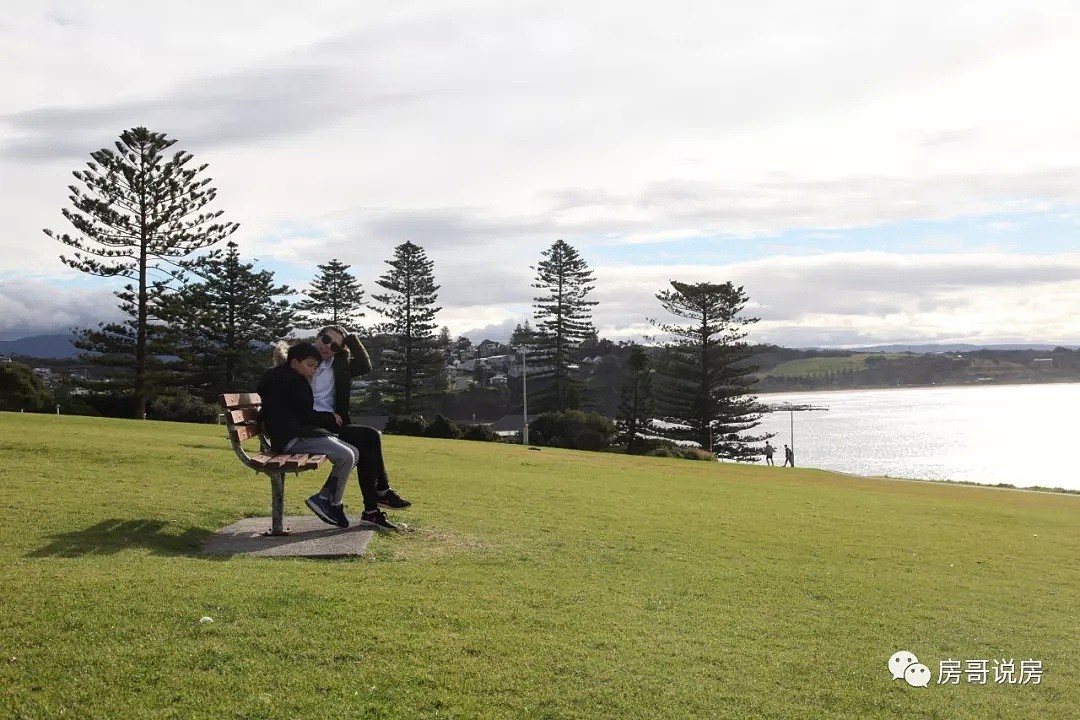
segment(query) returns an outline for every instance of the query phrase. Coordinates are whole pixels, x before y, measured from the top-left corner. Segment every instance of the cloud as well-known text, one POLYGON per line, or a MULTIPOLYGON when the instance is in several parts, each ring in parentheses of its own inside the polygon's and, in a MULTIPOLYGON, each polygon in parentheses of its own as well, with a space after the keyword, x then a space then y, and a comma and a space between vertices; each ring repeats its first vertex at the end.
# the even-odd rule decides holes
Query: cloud
POLYGON ((12 278, 0 280, 0 339, 8 340, 37 335, 65 333, 74 327, 92 327, 103 321, 111 321, 119 318, 115 297, 110 290, 100 287, 91 289, 60 287, 40 280, 12 278))
POLYGON ((1078 342, 1080 336, 1080 280, 1080 256, 1074 253, 1020 258, 1012 255, 897 255, 885 253, 838 253, 804 257, 784 257, 720 266, 683 265, 652 268, 598 268, 597 323, 625 329, 641 321, 642 316, 664 317, 653 295, 672 279, 690 282, 731 282, 744 287, 750 299, 746 314, 762 318, 751 330, 752 340, 789 345, 843 345, 888 342, 958 341, 966 337, 988 342, 1003 342, 1020 337, 1029 342, 1078 342))
MULTIPOLYGON (((987 332, 990 318, 1014 327, 1018 317, 1005 306, 986 312, 994 291, 1027 308, 1021 290, 1057 298, 1040 330, 1056 337, 1071 333, 1067 278, 1019 279, 1006 265, 946 259, 979 243, 970 233, 900 236, 888 230, 907 221, 1059 214, 1080 207, 1080 101, 1065 91, 1080 57, 1080 16, 1054 2, 942 3, 919 0, 883 8, 856 1, 697 3, 675 9, 653 3, 601 1, 515 4, 471 0, 451 6, 409 1, 361 8, 334 1, 231 3, 192 0, 179 15, 126 0, 93 6, 16 4, 0 20, 0 39, 9 53, 0 75, 6 91, 0 101, 0 260, 6 273, 64 273, 39 228, 59 225, 70 170, 133 124, 164 131, 211 168, 220 208, 243 228, 234 236, 245 254, 270 263, 293 285, 310 281, 316 264, 338 256, 370 284, 397 243, 416 241, 434 258, 447 320, 462 329, 501 326, 529 313, 530 267, 556 238, 571 242, 598 269, 598 324, 612 334, 635 332, 667 277, 661 262, 721 278, 742 272, 764 318, 754 331, 770 337, 835 339, 879 335, 987 332), (901 262, 930 248, 945 256, 946 270, 936 271, 931 259, 901 262), (857 249, 887 252, 881 261, 860 254, 857 249), (833 268, 806 258, 826 254, 833 268)), ((1021 239, 1003 225, 992 240, 1023 269, 1028 255, 1062 250, 1072 235, 1032 224, 1021 239)))
MULTIPOLYGON (((510 318, 500 322, 477 327, 471 327, 462 334, 476 344, 488 339, 498 342, 508 342, 515 328, 520 324, 524 324, 525 318, 510 318)), ((529 317, 530 325, 534 324, 529 317)))
POLYGON ((114 103, 107 105, 38 108, 8 115, 5 119, 18 136, 4 143, 2 153, 6 158, 28 160, 78 159, 107 138, 118 136, 118 131, 141 123, 153 129, 167 126, 171 137, 182 138, 186 146, 209 150, 223 145, 252 144, 270 138, 302 134, 334 124, 357 112, 371 112, 378 106, 406 104, 415 99, 408 93, 379 91, 341 67, 282 67, 257 69, 207 78, 180 87, 157 99, 114 103))

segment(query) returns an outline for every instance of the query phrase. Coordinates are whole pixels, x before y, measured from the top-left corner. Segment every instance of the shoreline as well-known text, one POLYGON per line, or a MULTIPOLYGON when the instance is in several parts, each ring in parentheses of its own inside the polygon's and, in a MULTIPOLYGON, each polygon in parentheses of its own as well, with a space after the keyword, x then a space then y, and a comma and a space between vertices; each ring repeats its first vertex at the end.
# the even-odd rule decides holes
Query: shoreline
POLYGON ((1035 486, 1018 486, 1007 483, 985 484, 972 481, 956 480, 945 480, 901 477, 896 477, 885 475, 864 475, 821 468, 800 468, 823 471, 865 480, 878 480, 940 484, 1008 491, 1021 491, 1065 495, 1080 496, 1080 491, 1061 487, 1035 486))
MULTIPOLYGON (((1033 492, 1076 496, 1080 496, 1080 489, 1072 489, 1060 487, 1038 486, 1018 486, 1007 483, 985 484, 972 481, 958 480, 915 478, 883 475, 868 475, 826 468, 809 466, 800 466, 792 470, 809 470, 834 474, 862 480, 878 480, 898 482, 907 482, 939 484, 999 490, 1033 492)), ((719 460, 720 464, 731 464, 764 467, 769 467, 759 462, 748 463, 726 460, 719 460)))
POLYGON ((1042 385, 1080 384, 1080 378, 1075 379, 989 382, 947 383, 923 385, 919 384, 903 385, 870 385, 850 387, 839 387, 833 386, 810 389, 784 390, 756 390, 753 394, 759 397, 769 395, 804 394, 826 392, 850 392, 886 390, 963 388, 982 388, 1042 385))

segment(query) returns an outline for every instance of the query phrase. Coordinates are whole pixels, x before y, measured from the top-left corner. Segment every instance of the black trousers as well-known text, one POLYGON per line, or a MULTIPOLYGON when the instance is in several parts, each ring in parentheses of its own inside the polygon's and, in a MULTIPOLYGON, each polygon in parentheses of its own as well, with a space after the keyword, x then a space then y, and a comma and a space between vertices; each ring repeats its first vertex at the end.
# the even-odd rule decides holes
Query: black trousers
POLYGON ((383 458, 380 433, 369 426, 351 425, 337 426, 333 413, 316 413, 321 427, 333 433, 339 438, 357 449, 359 458, 356 468, 359 483, 363 497, 365 511, 377 509, 378 494, 389 489, 389 482, 383 458))

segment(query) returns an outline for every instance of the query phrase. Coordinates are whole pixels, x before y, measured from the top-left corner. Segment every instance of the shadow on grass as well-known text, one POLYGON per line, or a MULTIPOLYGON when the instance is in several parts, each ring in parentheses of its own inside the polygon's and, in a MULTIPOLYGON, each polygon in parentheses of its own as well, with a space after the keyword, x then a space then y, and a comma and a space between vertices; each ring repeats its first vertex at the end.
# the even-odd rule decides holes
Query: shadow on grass
POLYGON ((170 523, 166 521, 145 519, 109 519, 85 529, 54 535, 49 544, 28 554, 31 558, 56 557, 78 557, 92 555, 107 555, 130 549, 144 548, 163 555, 199 555, 202 544, 211 533, 202 528, 189 528, 179 535, 174 532, 162 532, 170 523))

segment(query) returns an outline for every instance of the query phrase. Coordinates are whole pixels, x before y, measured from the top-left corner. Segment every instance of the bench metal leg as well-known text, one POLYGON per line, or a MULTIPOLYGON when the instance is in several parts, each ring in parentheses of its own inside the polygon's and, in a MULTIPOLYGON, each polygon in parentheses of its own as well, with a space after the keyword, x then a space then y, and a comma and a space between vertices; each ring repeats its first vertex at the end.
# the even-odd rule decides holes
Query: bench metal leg
POLYGON ((285 476, 284 472, 277 472, 273 473, 269 473, 272 495, 272 526, 268 534, 273 536, 288 535, 290 531, 283 526, 284 486, 285 476))

